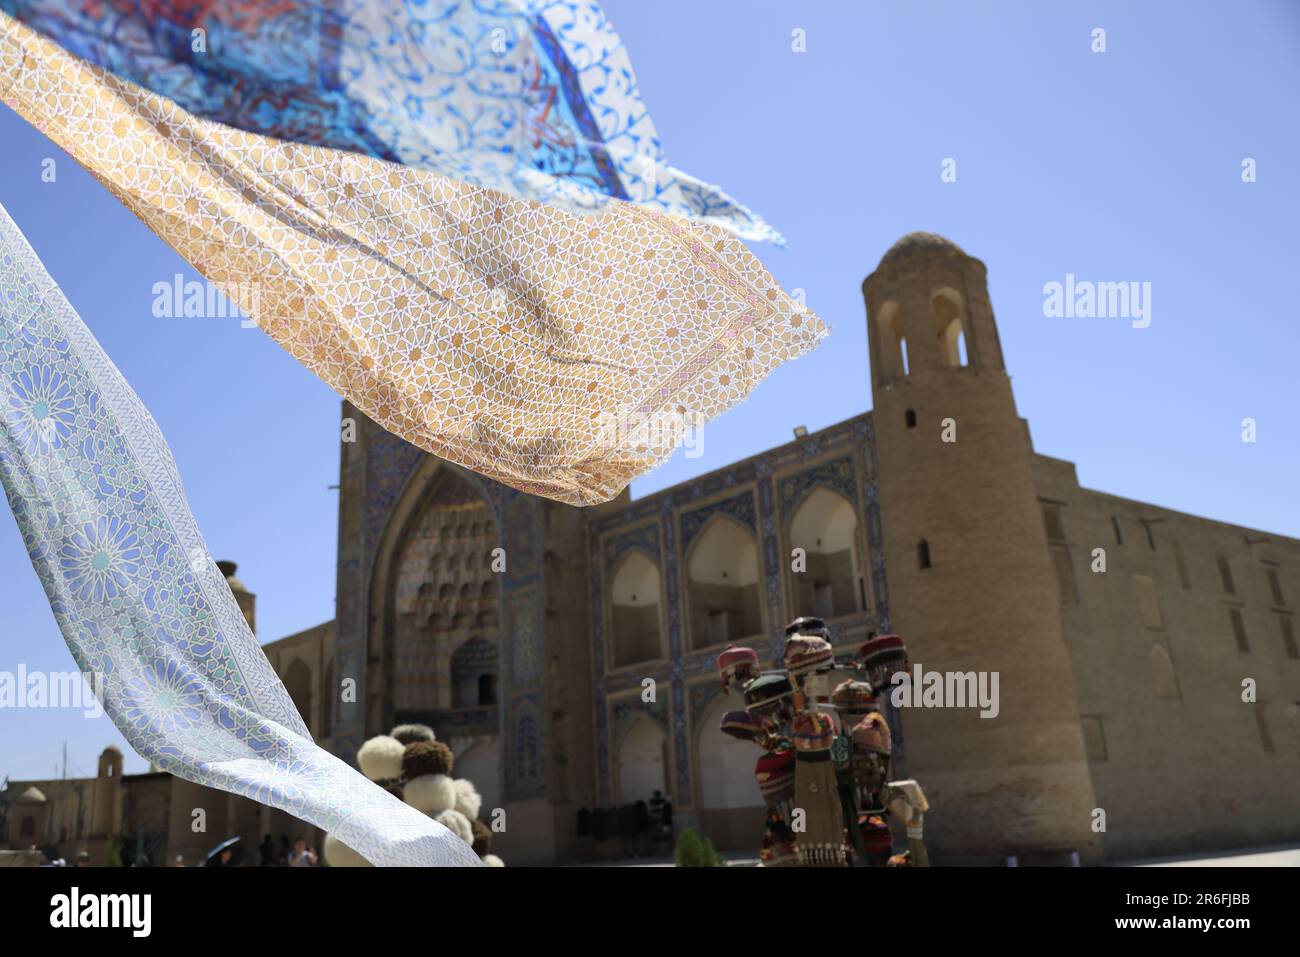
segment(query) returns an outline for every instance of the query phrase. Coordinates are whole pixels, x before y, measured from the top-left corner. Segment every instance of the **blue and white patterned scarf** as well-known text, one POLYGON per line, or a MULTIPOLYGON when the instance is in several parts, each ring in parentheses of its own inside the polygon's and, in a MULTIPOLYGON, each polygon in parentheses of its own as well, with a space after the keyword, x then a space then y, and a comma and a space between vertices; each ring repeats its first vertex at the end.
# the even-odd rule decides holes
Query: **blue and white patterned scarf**
POLYGON ((656 130, 642 101, 626 49, 596 0, 97 0, 0 0, 0 9, 84 59, 171 100, 193 115, 278 139, 353 151, 580 212, 596 211, 614 198, 723 227, 745 239, 782 242, 775 230, 719 189, 667 164, 656 130))
POLYGON ((187 505, 173 457, 153 419, 62 294, 12 220, 0 206, 0 479, 65 640, 83 673, 102 676, 103 707, 137 753, 164 771, 276 807, 324 829, 377 865, 478 865, 470 846, 435 821, 397 799, 315 744, 287 693, 249 629, 224 578, 212 561, 187 505))

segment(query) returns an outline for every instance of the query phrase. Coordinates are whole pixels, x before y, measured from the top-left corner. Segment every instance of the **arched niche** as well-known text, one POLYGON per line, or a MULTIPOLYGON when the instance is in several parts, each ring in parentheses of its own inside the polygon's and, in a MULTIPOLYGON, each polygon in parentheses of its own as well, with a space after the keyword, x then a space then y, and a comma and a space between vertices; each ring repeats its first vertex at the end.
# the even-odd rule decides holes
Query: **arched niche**
POLYGON ((498 666, 498 654, 496 646, 481 636, 474 636, 461 644, 451 656, 450 663, 451 707, 456 709, 496 706, 496 678, 498 666))
POLYGON ((615 669, 664 657, 661 634, 661 580, 658 565, 640 549, 630 549, 619 563, 611 579, 610 590, 610 648, 615 669))
POLYGON ((865 583, 856 510, 846 497, 824 485, 819 485, 810 492, 794 511, 788 526, 788 541, 791 549, 802 549, 805 566, 802 572, 792 571, 793 615, 811 615, 831 619, 865 610, 865 583))
POLYGON ((968 353, 969 339, 967 332, 968 325, 963 297, 956 290, 946 287, 936 291, 932 298, 931 309, 941 365, 954 368, 969 365, 968 353))
MULTIPOLYGON (((758 790, 754 774, 756 762, 762 752, 755 744, 724 734, 719 728, 722 716, 728 711, 743 707, 735 695, 722 694, 717 697, 694 730, 697 760, 698 804, 702 817, 713 812, 723 812, 741 808, 750 809, 762 806, 763 800, 758 790)), ((751 817, 750 824, 759 818, 751 817)))
POLYGON ((656 790, 667 794, 667 737, 662 727, 649 717, 640 716, 631 723, 617 746, 616 783, 619 803, 624 805, 643 800, 648 804, 656 790))
POLYGON ((880 352, 877 378, 880 383, 888 383, 905 377, 909 372, 909 361, 907 343, 903 325, 900 304, 894 300, 881 304, 876 314, 875 333, 880 352))
POLYGON ((690 647, 697 649, 737 642, 762 633, 763 629, 760 596, 760 578, 757 539, 751 530, 727 515, 716 515, 694 539, 687 554, 687 596, 690 647))
POLYGON ((371 626, 368 638, 367 734, 379 733, 392 725, 395 711, 429 711, 452 707, 450 663, 451 650, 476 634, 497 645, 499 586, 500 576, 493 573, 481 543, 457 532, 477 522, 481 527, 496 527, 496 508, 479 477, 430 455, 419 462, 391 509, 375 555, 369 589, 371 626), (471 583, 467 598, 460 594, 471 583))

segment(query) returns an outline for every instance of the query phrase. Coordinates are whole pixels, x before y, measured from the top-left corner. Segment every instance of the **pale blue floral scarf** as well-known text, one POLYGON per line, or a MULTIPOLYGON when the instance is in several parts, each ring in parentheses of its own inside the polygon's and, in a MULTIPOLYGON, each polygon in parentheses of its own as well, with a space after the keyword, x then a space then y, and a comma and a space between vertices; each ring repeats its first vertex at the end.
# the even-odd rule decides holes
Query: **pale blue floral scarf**
POLYGON ((470 847, 438 823, 389 794, 313 742, 290 697, 264 655, 208 552, 186 502, 172 454, 150 414, 76 314, 7 213, 0 206, 0 479, 61 631, 81 671, 103 677, 102 705, 134 749, 155 766, 187 780, 246 796, 321 827, 377 865, 478 865, 470 847))

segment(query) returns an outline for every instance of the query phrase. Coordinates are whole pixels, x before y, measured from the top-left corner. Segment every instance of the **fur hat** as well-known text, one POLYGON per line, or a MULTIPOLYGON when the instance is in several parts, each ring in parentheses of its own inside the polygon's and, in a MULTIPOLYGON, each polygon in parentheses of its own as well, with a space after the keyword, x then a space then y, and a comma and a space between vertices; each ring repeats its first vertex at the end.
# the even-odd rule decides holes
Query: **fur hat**
POLYGON ((453 808, 449 808, 434 815, 434 819, 462 839, 468 845, 472 846, 474 841, 473 829, 469 819, 465 815, 453 808))
POLYGON ((432 728, 423 724, 401 724, 392 729, 391 736, 404 745, 417 741, 433 741, 437 739, 432 728))
POLYGON ((369 867, 373 866, 367 859, 328 833, 325 838, 323 848, 325 862, 332 867, 369 867))
POLYGON ((366 741, 357 752, 357 762, 364 775, 372 781, 381 782, 395 781, 401 778, 403 761, 404 745, 394 738, 387 735, 378 735, 366 741))
POLYGON ((502 859, 493 854, 487 854, 482 858, 484 866, 495 867, 505 867, 504 863, 502 859))
POLYGON ((448 745, 435 741, 415 741, 405 746, 402 764, 403 775, 407 781, 426 775, 451 775, 455 757, 448 745))
POLYGON ((477 820, 482 804, 482 798, 471 781, 467 779, 455 779, 456 798, 455 809, 472 821, 477 820))
POLYGON ((404 799, 407 804, 434 818, 445 810, 454 809, 456 802, 456 791, 454 783, 449 776, 441 774, 427 774, 407 781, 404 787, 404 799))
POLYGON ((490 852, 491 848, 492 832, 486 823, 475 818, 470 821, 474 839, 471 847, 480 858, 485 858, 490 852))

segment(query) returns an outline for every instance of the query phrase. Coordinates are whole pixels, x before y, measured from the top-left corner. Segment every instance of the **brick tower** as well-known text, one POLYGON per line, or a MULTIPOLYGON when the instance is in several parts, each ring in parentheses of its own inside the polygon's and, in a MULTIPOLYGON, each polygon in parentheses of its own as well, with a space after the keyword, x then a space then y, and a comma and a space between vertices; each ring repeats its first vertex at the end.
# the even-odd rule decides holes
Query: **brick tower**
POLYGON ((895 243, 863 285, 867 313, 884 540, 892 625, 906 640, 913 663, 935 672, 998 672, 1000 714, 981 719, 977 708, 904 709, 909 775, 920 781, 934 805, 925 825, 934 863, 997 863, 1010 856, 1061 864, 1076 850, 1084 862, 1100 862, 1100 841, 1090 828, 1095 799, 1085 754, 1074 677, 1064 637, 1057 587, 1031 472, 1032 450, 1027 427, 1017 413, 988 293, 985 265, 942 237, 915 232, 895 243))

